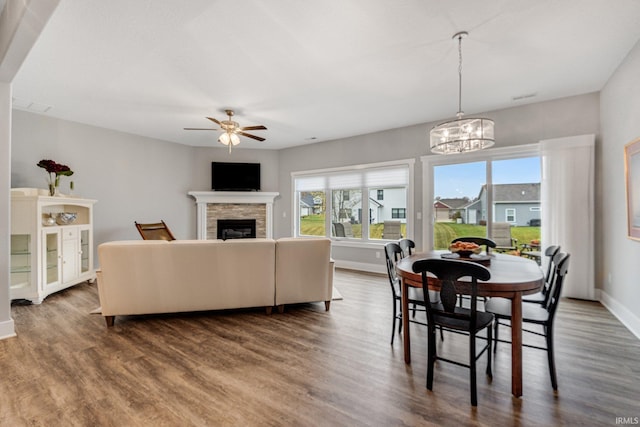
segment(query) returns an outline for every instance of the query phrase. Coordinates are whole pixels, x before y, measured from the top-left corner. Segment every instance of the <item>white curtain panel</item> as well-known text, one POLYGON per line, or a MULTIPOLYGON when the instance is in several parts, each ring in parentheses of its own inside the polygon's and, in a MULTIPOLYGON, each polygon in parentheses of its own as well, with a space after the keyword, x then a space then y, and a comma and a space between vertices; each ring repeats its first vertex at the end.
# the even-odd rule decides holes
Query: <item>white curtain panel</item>
POLYGON ((541 197, 542 201, 542 241, 544 245, 561 245, 561 251, 571 254, 569 271, 564 284, 562 296, 590 300, 595 299, 594 278, 594 179, 595 157, 595 134, 545 140, 541 141, 542 167, 541 197))

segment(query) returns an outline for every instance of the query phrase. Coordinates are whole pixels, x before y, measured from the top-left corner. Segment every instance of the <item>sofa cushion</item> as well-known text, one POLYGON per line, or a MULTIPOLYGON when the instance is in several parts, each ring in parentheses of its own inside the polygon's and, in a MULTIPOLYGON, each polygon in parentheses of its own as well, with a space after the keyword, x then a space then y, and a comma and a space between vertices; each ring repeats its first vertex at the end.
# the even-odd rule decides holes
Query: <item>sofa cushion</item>
POLYGON ((331 261, 331 240, 327 238, 281 238, 276 241, 276 305, 322 301, 330 301, 332 297, 333 265, 331 261))

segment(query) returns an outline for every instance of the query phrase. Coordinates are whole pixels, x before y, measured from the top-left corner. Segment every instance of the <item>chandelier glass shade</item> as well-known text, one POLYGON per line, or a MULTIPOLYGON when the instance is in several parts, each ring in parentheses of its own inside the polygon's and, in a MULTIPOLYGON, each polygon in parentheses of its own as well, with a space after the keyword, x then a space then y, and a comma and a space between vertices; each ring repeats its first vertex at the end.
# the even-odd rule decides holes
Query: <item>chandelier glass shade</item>
POLYGON ((430 133, 430 145, 432 153, 441 154, 450 154, 480 150, 494 145, 494 121, 484 118, 463 118, 461 115, 458 119, 440 124, 433 128, 430 133))
POLYGON ((463 118, 464 114, 461 107, 462 91, 462 38, 466 37, 468 33, 464 31, 454 34, 453 39, 458 39, 459 63, 459 86, 458 107, 457 119, 438 124, 431 129, 430 134, 430 147, 432 152, 436 154, 450 154, 475 151, 493 146, 495 142, 494 135, 494 122, 486 118, 463 118))

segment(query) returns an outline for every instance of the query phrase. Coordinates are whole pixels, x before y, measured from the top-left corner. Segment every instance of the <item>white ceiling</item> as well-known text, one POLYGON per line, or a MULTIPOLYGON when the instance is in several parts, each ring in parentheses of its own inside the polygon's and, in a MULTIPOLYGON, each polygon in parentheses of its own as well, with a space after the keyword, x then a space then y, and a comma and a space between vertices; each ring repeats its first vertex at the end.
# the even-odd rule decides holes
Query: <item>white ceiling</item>
POLYGON ((232 107, 241 126, 264 124, 269 130, 252 132, 268 139, 261 143, 243 137, 239 148, 277 149, 451 118, 458 110, 458 53, 453 34, 464 29, 470 34, 463 42, 463 110, 469 114, 600 90, 640 37, 640 0, 333 0, 313 1, 287 0, 63 0, 13 82, 14 107, 60 118, 194 146, 216 146, 217 132, 185 131, 183 127, 209 127, 208 116, 224 119, 223 109, 232 107), (512 98, 536 94, 516 101, 512 98))

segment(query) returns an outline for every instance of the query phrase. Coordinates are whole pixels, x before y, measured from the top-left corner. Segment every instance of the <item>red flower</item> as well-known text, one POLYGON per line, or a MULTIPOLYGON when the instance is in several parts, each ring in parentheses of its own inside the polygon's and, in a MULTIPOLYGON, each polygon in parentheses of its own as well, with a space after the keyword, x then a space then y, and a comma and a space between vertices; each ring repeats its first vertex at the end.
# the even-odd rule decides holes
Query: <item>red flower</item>
POLYGON ((73 175, 73 171, 66 165, 59 164, 52 160, 44 159, 37 163, 37 166, 43 168, 50 174, 54 173, 56 176, 69 176, 73 175))

